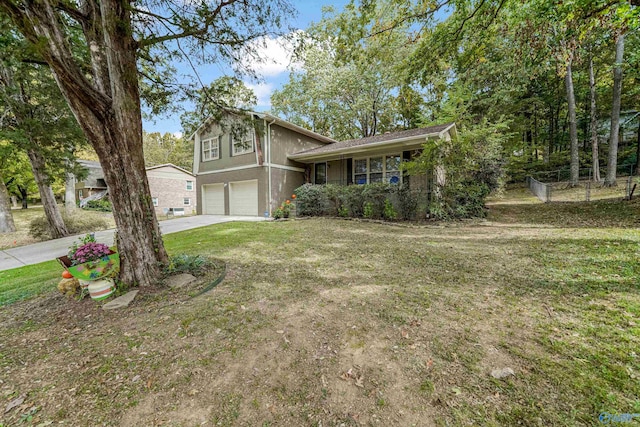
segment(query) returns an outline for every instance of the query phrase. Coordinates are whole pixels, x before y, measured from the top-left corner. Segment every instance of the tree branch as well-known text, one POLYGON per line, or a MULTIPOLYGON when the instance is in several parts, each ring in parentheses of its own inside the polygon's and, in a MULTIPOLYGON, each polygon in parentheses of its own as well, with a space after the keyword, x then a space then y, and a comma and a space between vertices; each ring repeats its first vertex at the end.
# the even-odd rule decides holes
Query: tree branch
MULTIPOLYGON (((197 28, 188 29, 178 33, 173 33, 162 36, 154 37, 150 37, 146 39, 143 39, 138 42, 138 47, 145 47, 151 45, 193 36, 202 36, 206 34, 209 28, 220 14, 224 8, 235 3, 240 0, 228 0, 222 1, 217 6, 206 18, 202 26, 197 28)), ((171 22, 168 18, 164 20, 171 22)), ((216 43, 219 44, 228 44, 226 43, 216 43)))

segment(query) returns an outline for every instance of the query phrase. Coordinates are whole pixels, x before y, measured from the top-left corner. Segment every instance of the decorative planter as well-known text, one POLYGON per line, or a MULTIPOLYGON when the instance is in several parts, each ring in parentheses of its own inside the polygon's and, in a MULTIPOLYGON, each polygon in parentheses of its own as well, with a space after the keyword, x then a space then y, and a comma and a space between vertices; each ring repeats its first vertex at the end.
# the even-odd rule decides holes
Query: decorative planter
POLYGON ((95 281, 109 274, 115 268, 119 267, 119 256, 117 252, 112 251, 109 255, 105 256, 98 260, 76 265, 71 265, 71 260, 66 256, 56 258, 72 276, 82 281, 95 281))
POLYGON ((111 295, 115 290, 115 285, 113 279, 101 279, 89 282, 88 289, 90 295, 93 300, 101 300, 105 299, 111 295))

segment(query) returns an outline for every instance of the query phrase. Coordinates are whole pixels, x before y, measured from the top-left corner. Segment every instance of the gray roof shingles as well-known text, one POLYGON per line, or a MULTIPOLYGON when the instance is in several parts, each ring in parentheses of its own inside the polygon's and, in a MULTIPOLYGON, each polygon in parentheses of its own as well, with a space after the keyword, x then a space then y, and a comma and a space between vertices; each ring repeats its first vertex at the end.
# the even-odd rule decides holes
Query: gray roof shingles
POLYGON ((295 153, 296 155, 307 154, 313 154, 330 153, 337 150, 365 145, 369 144, 385 142, 391 142, 395 140, 426 135, 439 133, 453 124, 452 122, 445 124, 416 129, 412 129, 393 133, 381 134, 364 138, 342 141, 311 149, 295 153))

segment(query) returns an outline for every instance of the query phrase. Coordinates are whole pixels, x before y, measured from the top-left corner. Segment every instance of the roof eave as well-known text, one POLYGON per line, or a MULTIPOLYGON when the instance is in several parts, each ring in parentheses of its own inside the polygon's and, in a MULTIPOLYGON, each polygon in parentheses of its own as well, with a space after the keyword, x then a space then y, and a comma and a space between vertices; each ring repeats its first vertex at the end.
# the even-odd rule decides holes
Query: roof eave
POLYGON ((302 134, 313 138, 327 144, 336 143, 337 141, 333 139, 317 133, 272 115, 267 113, 261 113, 253 112, 258 118, 266 120, 271 121, 276 124, 286 128, 297 132, 302 134))
POLYGON ((165 164, 157 165, 145 168, 146 172, 147 171, 164 167, 172 167, 190 175, 196 177, 193 173, 171 163, 167 163, 165 164))
MULTIPOLYGON (((242 111, 248 115, 254 115, 260 119, 265 119, 274 122, 274 123, 286 128, 297 132, 328 144, 338 142, 333 139, 309 130, 272 115, 267 113, 248 111, 242 111)), ((189 137, 188 140, 194 139, 195 135, 210 121, 214 118, 209 116, 189 137)))
POLYGON ((340 149, 325 152, 315 153, 302 153, 289 155, 288 158, 301 161, 308 160, 310 161, 337 155, 354 154, 372 150, 372 149, 390 147, 388 148, 399 147, 405 147, 413 145, 422 145, 430 137, 442 137, 446 131, 452 127, 450 126, 443 131, 435 133, 430 133, 422 135, 402 138, 393 140, 342 148, 340 149))

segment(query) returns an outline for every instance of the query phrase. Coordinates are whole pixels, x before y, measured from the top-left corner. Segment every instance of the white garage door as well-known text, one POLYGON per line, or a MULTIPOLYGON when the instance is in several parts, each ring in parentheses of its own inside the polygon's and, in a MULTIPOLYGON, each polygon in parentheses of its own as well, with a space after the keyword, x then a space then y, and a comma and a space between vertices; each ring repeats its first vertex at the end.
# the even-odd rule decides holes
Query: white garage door
POLYGON ((211 184, 203 185, 203 214, 216 215, 225 215, 224 194, 224 184, 220 183, 221 184, 211 184))
POLYGON ((229 182, 229 193, 230 215, 258 216, 258 184, 257 180, 251 180, 249 181, 229 182))

